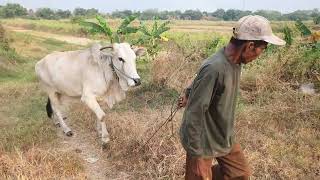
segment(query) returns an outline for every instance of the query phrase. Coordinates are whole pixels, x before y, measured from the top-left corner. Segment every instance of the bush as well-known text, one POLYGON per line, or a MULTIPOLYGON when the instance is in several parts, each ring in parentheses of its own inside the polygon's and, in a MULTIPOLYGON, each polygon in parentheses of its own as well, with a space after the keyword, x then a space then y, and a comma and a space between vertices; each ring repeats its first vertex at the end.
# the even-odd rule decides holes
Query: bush
POLYGON ((1 24, 0 25, 0 48, 4 50, 4 51, 8 51, 10 49, 9 42, 8 38, 7 38, 5 30, 1 24))
POLYGON ((320 24, 320 15, 315 17, 314 16, 313 20, 315 24, 320 24))
POLYGON ((283 28, 283 32, 285 36, 284 39, 286 41, 286 45, 289 46, 291 46, 293 42, 293 38, 292 31, 288 26, 286 26, 283 28))
POLYGON ((10 47, 9 38, 8 38, 5 30, 1 24, 0 25, 0 56, 12 63, 21 62, 22 60, 22 58, 16 53, 15 49, 10 47))

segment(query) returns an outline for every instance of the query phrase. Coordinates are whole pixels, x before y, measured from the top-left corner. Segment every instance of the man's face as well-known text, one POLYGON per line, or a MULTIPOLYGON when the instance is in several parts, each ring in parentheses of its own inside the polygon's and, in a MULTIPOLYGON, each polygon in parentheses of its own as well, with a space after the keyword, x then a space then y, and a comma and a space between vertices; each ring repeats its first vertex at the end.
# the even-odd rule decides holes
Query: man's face
POLYGON ((241 57, 242 59, 242 63, 245 64, 249 63, 258 58, 263 52, 267 47, 267 44, 264 44, 259 46, 255 46, 254 42, 248 42, 245 46, 244 50, 241 57))

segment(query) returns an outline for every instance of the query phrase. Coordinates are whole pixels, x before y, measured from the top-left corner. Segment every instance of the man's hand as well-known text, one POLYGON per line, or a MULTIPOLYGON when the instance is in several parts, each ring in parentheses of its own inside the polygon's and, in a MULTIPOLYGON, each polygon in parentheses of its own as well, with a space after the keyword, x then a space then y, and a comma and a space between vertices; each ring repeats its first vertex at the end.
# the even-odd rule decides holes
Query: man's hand
POLYGON ((185 107, 187 103, 188 99, 186 96, 187 95, 184 95, 180 97, 178 101, 178 107, 181 108, 185 107))

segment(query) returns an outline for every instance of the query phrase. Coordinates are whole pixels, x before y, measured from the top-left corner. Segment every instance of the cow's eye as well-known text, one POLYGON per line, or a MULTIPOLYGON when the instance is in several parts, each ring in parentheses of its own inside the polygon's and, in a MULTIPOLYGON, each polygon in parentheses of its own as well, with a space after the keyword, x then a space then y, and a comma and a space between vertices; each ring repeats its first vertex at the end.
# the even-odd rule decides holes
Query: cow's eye
POLYGON ((122 58, 120 56, 119 59, 118 57, 119 61, 124 62, 126 61, 122 58))

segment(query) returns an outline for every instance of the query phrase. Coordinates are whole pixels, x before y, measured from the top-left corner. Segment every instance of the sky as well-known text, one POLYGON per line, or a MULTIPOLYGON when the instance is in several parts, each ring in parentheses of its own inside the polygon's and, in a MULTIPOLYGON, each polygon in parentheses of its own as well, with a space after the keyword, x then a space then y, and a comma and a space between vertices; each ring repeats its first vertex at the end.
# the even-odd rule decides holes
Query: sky
POLYGON ((80 0, 0 0, 0 5, 4 5, 7 3, 18 3, 29 9, 35 9, 39 8, 48 7, 54 9, 67 9, 72 10, 77 7, 86 8, 84 9, 94 8, 98 9, 102 13, 112 12, 116 10, 122 10, 126 9, 133 10, 144 10, 148 9, 169 10, 179 10, 183 11, 187 9, 199 10, 204 11, 212 12, 219 8, 226 9, 232 9, 249 10, 253 11, 261 9, 270 10, 276 10, 285 13, 292 12, 299 9, 307 10, 316 8, 320 9, 320 0, 158 0, 156 1, 148 0, 80 0))

